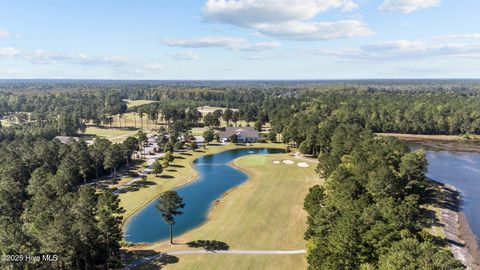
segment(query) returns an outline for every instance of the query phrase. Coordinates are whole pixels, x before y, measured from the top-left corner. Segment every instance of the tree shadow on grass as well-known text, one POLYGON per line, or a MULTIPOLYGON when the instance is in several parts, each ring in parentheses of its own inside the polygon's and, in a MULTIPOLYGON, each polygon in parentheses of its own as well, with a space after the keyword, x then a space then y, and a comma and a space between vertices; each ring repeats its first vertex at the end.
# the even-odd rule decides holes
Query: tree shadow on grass
POLYGON ((177 168, 183 168, 186 166, 175 164, 171 164, 168 166, 172 167, 177 168))
POLYGON ((222 144, 218 143, 209 143, 208 146, 219 146, 222 144))
POLYGON ((198 240, 196 241, 192 241, 187 243, 188 246, 194 248, 203 248, 208 251, 225 250, 229 250, 229 245, 226 243, 221 241, 213 240, 198 240))
POLYGON ((174 156, 176 160, 177 159, 187 159, 185 157, 181 156, 174 156))
POLYGON ((134 251, 129 251, 125 253, 127 261, 127 265, 134 269, 141 267, 141 269, 161 269, 165 267, 170 264, 174 264, 179 262, 179 258, 175 256, 167 254, 161 253, 151 250, 138 250, 134 251))
POLYGON ((183 152, 185 153, 178 153, 181 155, 188 156, 192 156, 192 154, 191 153, 187 153, 183 152))
POLYGON ((148 262, 143 266, 146 266, 142 269, 162 269, 168 265, 170 264, 174 264, 179 262, 179 258, 175 256, 167 254, 162 254, 155 258, 155 259, 148 262))
POLYGON ((156 185, 158 184, 152 181, 139 181, 129 186, 124 188, 122 191, 122 193, 133 192, 133 191, 137 191, 143 188, 156 185))
POLYGON ((158 177, 165 179, 170 179, 175 178, 173 176, 169 175, 162 175, 158 177))
POLYGON ((175 169, 168 169, 165 171, 172 172, 177 172, 177 170, 175 169))

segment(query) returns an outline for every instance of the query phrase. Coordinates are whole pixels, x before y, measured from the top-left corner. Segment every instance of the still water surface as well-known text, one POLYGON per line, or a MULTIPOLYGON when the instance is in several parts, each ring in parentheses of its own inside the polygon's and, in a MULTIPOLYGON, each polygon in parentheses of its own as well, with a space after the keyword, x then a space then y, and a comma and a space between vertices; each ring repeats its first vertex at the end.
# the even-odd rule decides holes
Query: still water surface
POLYGON ((415 143, 411 143, 411 148, 416 149, 420 147, 425 149, 428 162, 428 169, 427 176, 436 181, 454 186, 461 193, 463 200, 462 209, 464 212, 472 230, 479 241, 480 237, 480 153, 472 152, 450 151, 438 151, 415 143))
MULTIPOLYGON (((242 183, 249 178, 246 174, 228 165, 229 162, 239 157, 251 154, 260 154, 283 153, 284 151, 280 149, 260 148, 262 149, 238 149, 226 151, 216 154, 203 156, 194 161, 194 167, 199 173, 199 178, 193 182, 177 189, 176 190, 183 199, 186 205, 182 215, 176 217, 176 223, 174 226, 174 235, 179 235, 200 225, 206 220, 209 209, 213 202, 220 197, 228 190, 242 183)), ((142 242, 154 242, 169 238, 169 228, 162 220, 161 215, 155 206, 158 200, 153 200, 130 219, 125 228, 124 238, 128 241, 135 243, 142 242)))

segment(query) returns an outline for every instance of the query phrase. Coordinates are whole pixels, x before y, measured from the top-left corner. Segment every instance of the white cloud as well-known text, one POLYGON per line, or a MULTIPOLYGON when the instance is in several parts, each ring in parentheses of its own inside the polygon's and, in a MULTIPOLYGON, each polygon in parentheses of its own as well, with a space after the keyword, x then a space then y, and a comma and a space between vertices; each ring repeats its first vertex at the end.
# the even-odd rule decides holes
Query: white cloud
POLYGON ((98 65, 117 66, 134 64, 134 62, 126 57, 112 56, 98 57, 100 56, 90 56, 83 53, 62 53, 54 52, 43 50, 36 50, 32 52, 25 54, 24 57, 29 60, 34 64, 48 64, 63 63, 85 65, 98 65))
POLYGON ((468 58, 476 58, 480 57, 480 44, 453 44, 449 43, 445 44, 433 44, 422 41, 402 40, 395 40, 393 41, 389 41, 367 45, 357 48, 350 48, 338 50, 329 50, 321 49, 310 53, 312 53, 335 56, 340 58, 349 59, 360 59, 369 61, 398 60, 424 59, 429 58, 447 57, 468 58))
POLYGON ((62 53, 43 50, 37 50, 29 52, 23 52, 15 48, 9 47, 0 48, 0 58, 5 57, 15 58, 21 60, 27 61, 33 64, 42 64, 46 65, 55 64, 90 65, 93 66, 104 66, 116 69, 129 69, 139 71, 155 71, 164 70, 163 66, 157 63, 146 62, 144 61, 117 56, 92 56, 82 53, 62 53))
POLYGON ((0 76, 7 77, 16 77, 24 74, 22 72, 15 69, 0 69, 0 76))
POLYGON ((379 11, 386 12, 396 12, 411 13, 419 9, 427 8, 432 7, 438 6, 440 4, 440 0, 385 0, 383 4, 379 7, 379 11))
POLYGON ((256 60, 254 61, 262 60, 266 60, 277 59, 294 57, 293 55, 289 54, 282 53, 282 54, 277 53, 273 53, 269 52, 269 53, 262 52, 260 53, 250 54, 242 56, 243 59, 248 60, 256 60))
POLYGON ((230 50, 249 51, 256 51, 269 50, 277 48, 281 46, 281 44, 277 42, 270 42, 250 43, 246 40, 241 38, 236 38, 217 36, 208 36, 206 37, 195 38, 189 39, 166 39, 162 40, 163 44, 174 47, 192 48, 196 48, 221 47, 226 48, 230 50))
POLYGON ((261 51, 270 50, 281 47, 281 43, 277 42, 258 42, 260 43, 246 44, 241 45, 237 48, 233 48, 236 49, 244 51, 261 51))
POLYGON ((202 11, 204 16, 207 20, 235 25, 241 27, 252 28, 258 30, 261 34, 285 39, 300 40, 319 40, 351 37, 371 35, 373 33, 365 24, 358 20, 351 20, 328 22, 317 22, 312 20, 319 14, 334 9, 339 9, 343 11, 351 11, 359 7, 351 0, 208 0, 203 7, 202 11))
POLYGON ((274 36, 284 39, 297 40, 324 40, 362 36, 366 36, 374 34, 365 24, 360 21, 354 20, 343 20, 345 21, 311 23, 297 22, 296 21, 273 25, 259 25, 258 30, 263 34, 274 36))
POLYGON ((340 8, 344 10, 352 10, 358 7, 352 0, 208 0, 205 4, 202 11, 205 18, 216 21, 242 26, 251 26, 256 24, 275 23, 298 20, 305 20, 313 18, 319 13, 336 8, 340 8))
POLYGON ((0 47, 0 57, 12 57, 16 56, 21 52, 18 49, 11 47, 0 47))
POLYGON ((480 40, 480 33, 473 33, 469 34, 459 34, 447 35, 439 36, 435 37, 435 39, 447 41, 476 41, 480 40))
POLYGON ((0 29, 0 38, 5 38, 10 36, 10 33, 8 31, 0 29))
POLYGON ((191 51, 180 51, 182 52, 177 52, 170 55, 173 58, 177 60, 198 60, 199 58, 199 56, 191 51))

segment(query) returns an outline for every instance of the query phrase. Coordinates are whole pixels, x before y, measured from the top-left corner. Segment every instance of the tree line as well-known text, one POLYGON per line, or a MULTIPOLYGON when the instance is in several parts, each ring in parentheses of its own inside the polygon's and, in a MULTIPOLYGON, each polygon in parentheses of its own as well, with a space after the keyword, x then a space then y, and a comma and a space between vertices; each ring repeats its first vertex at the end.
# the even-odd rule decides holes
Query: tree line
POLYGON ((304 208, 308 214, 308 227, 304 237, 307 241, 307 258, 310 269, 464 269, 463 265, 453 257, 452 253, 444 247, 447 243, 432 236, 425 228, 431 224, 431 214, 420 206, 427 203, 429 198, 425 176, 427 162, 423 149, 411 153, 405 144, 394 138, 377 138, 369 131, 356 124, 348 123, 337 123, 320 127, 321 133, 326 135, 322 144, 318 145, 319 151, 319 164, 317 171, 326 179, 323 186, 313 186, 305 199, 304 208))
POLYGON ((98 193, 93 185, 81 185, 89 179, 98 178, 129 162, 134 151, 139 150, 139 141, 135 138, 129 138, 121 144, 114 144, 105 139, 97 138, 89 148, 84 141, 74 141, 64 144, 57 140, 49 141, 43 138, 28 139, 20 137, 14 140, 0 143, 0 214, 0 253, 4 255, 9 254, 53 254, 58 256, 58 260, 49 262, 29 262, 25 260, 18 262, 3 260, 0 263, 2 269, 95 269, 99 266, 110 269, 121 265, 119 254, 120 243, 122 239, 121 222, 121 215, 123 211, 119 206, 119 198, 108 189, 98 193))

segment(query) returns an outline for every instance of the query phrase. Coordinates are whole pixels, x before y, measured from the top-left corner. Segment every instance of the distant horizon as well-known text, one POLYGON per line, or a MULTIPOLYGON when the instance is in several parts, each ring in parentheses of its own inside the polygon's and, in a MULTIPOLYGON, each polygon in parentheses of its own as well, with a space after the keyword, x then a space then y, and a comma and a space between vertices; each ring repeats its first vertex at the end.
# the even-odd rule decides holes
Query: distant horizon
POLYGON ((455 81, 459 82, 464 81, 478 81, 480 84, 480 77, 478 78, 365 78, 329 79, 111 79, 81 78, 0 78, 0 82, 29 81, 33 82, 52 81, 60 82, 64 81, 68 82, 83 81, 100 82, 104 81, 111 82, 344 82, 367 81, 455 81))

